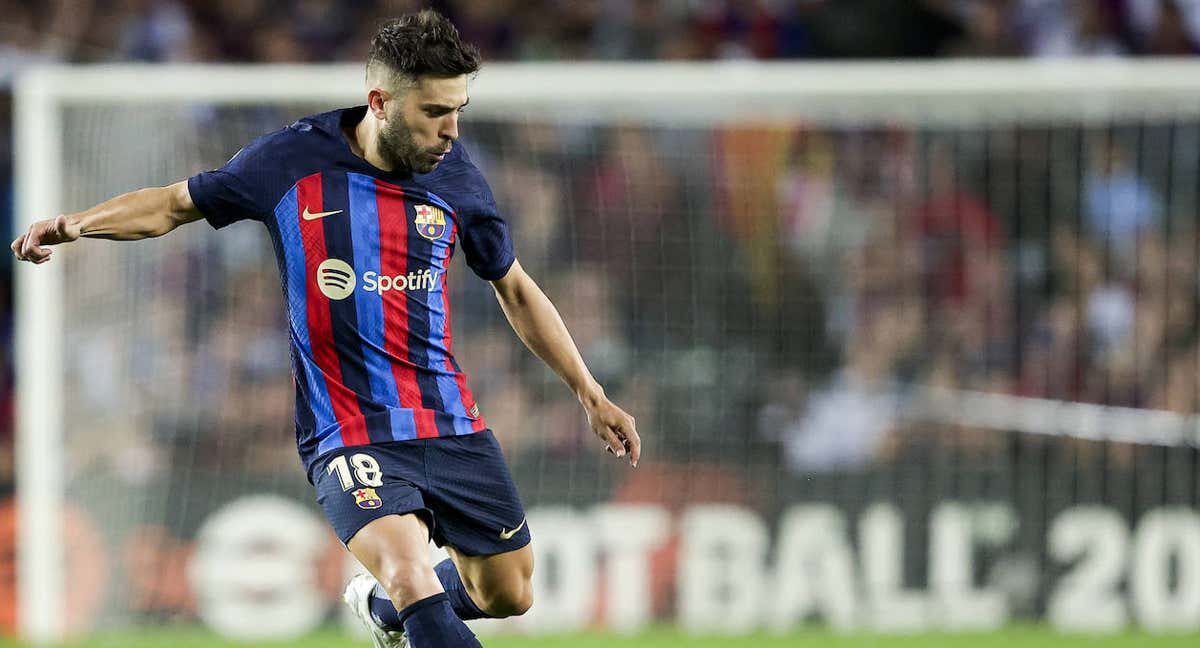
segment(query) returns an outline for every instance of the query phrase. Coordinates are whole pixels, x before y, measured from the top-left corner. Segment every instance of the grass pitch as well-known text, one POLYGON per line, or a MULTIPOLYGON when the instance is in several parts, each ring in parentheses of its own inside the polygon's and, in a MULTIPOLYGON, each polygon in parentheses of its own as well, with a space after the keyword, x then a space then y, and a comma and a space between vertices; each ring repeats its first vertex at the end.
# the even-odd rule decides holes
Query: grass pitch
MULTIPOLYGON (((1112 636, 1063 635, 1042 627, 1014 627, 1000 632, 984 634, 928 634, 894 637, 863 635, 842 636, 814 630, 785 636, 757 635, 742 637, 694 637, 669 630, 660 630, 632 637, 592 634, 537 638, 510 636, 482 638, 485 648, 603 648, 617 647, 640 648, 907 648, 1112 648, 1197 648, 1200 644, 1200 634, 1156 636, 1133 632, 1112 636)), ((224 641, 202 630, 174 630, 127 634, 100 635, 65 645, 74 648, 246 648, 253 645, 265 648, 368 648, 370 641, 350 638, 338 632, 319 633, 298 641, 250 644, 224 641)), ((26 644, 0 638, 0 648, 24 648, 26 644)))

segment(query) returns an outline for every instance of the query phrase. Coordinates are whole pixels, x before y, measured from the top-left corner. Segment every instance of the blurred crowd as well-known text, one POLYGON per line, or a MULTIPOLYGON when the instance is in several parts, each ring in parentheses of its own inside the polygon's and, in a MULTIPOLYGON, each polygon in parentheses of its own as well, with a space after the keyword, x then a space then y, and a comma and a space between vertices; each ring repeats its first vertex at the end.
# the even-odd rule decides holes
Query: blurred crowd
POLYGON ((832 374, 819 376, 797 363, 776 384, 779 392, 760 413, 760 433, 779 439, 794 470, 809 472, 863 465, 915 445, 951 442, 969 453, 1004 452, 1003 435, 904 418, 915 385, 1190 413, 1199 411, 1197 313, 1198 284, 1196 202, 1170 177, 1195 165, 1195 152, 1164 145, 1169 138, 1198 134, 1197 125, 1142 126, 1086 128, 1001 128, 971 131, 801 132, 791 162, 777 180, 784 265, 798 263, 800 276, 812 285, 824 310, 824 334, 834 358, 832 374))
MULTIPOLYGON (((627 126, 584 132, 481 123, 470 133, 501 204, 512 217, 522 261, 542 277, 589 360, 624 406, 667 433, 664 452, 723 455, 778 450, 796 473, 863 464, 903 450, 900 416, 908 385, 925 384, 1196 412, 1196 245, 1194 175, 1185 185, 1145 132, 1021 131, 794 130, 772 140, 783 147, 783 166, 759 168, 761 132, 662 133, 627 126)), ((407 1, 403 0, 0 0, 0 89, 31 64, 59 61, 327 62, 360 60, 380 19, 429 5, 448 13, 488 60, 663 60, 1062 56, 1193 55, 1200 40, 1200 3, 1165 0, 756 0, 407 1)), ((114 337, 80 341, 75 376, 127 376, 132 393, 114 391, 119 382, 96 379, 74 386, 93 407, 77 414, 118 434, 132 423, 119 405, 136 397, 158 440, 130 439, 149 459, 175 449, 226 466, 229 459, 270 470, 290 462, 290 389, 273 266, 227 259, 212 270, 213 244, 172 255, 159 282, 177 282, 178 301, 155 306, 147 316, 161 332, 159 361, 125 366, 133 348, 114 337), (172 387, 189 394, 185 417, 168 406, 172 387)), ((573 400, 511 337, 481 282, 465 280, 461 269, 453 287, 463 334, 456 349, 480 394, 486 416, 517 455, 571 456, 590 445, 573 400)), ((0 269, 0 495, 12 481, 12 327, 9 264, 0 269)), ((11 98, 0 93, 0 232, 12 231, 11 98)), ((986 452, 990 436, 949 431, 986 452)))
MULTIPOLYGON (((794 475, 859 469, 890 458, 946 446, 985 462, 1005 452, 1006 435, 911 418, 906 411, 916 387, 938 387, 1179 412, 1200 412, 1197 384, 1198 233, 1194 184, 1170 181, 1198 167, 1193 148, 1161 144, 1200 140, 1200 124, 915 129, 895 127, 680 130, 475 120, 468 128, 469 145, 511 221, 520 259, 559 307, 587 361, 615 400, 636 413, 658 458, 738 467, 773 455, 794 475)), ((148 479, 179 464, 203 471, 289 472, 294 463, 286 337, 273 258, 262 227, 245 223, 227 232, 189 228, 121 259, 119 246, 99 247, 78 265, 67 318, 91 323, 70 333, 70 427, 81 430, 71 454, 82 464, 123 465, 125 479, 148 479), (124 277, 143 277, 138 289, 117 295, 105 288, 124 277)), ((577 404, 558 379, 518 343, 492 298, 490 287, 461 266, 451 276, 455 349, 483 411, 517 465, 544 471, 547 465, 590 463, 596 447, 577 404)))
POLYGON ((524 60, 911 57, 950 56, 1179 55, 1195 54, 1200 37, 1200 10, 1195 3, 1170 0, 910 0, 746 0, 370 0, 6 0, 1 3, 0 74, 36 60, 108 61, 117 60, 272 62, 360 60, 379 20, 430 5, 449 15, 490 60, 524 60))

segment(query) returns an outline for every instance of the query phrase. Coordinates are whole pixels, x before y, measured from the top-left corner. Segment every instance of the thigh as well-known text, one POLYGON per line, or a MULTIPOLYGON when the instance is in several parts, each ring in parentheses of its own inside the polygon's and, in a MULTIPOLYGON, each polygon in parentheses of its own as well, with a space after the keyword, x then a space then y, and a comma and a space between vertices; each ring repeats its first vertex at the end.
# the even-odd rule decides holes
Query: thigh
POLYGON ((462 556, 489 556, 514 552, 528 545, 531 538, 523 506, 499 445, 490 429, 475 434, 431 440, 426 459, 427 488, 424 492, 426 505, 433 511, 437 521, 433 536, 438 545, 452 545, 462 556))
POLYGON ((351 538, 347 546, 356 559, 383 585, 395 607, 399 610, 420 600, 442 592, 442 587, 429 562, 429 530, 423 519, 415 514, 383 516, 368 523, 351 538))
POLYGON ((485 555, 466 555, 453 546, 447 546, 447 550, 456 565, 463 583, 477 600, 486 600, 487 596, 478 596, 483 593, 519 589, 531 579, 534 566, 532 545, 528 544, 519 549, 499 554, 485 555))

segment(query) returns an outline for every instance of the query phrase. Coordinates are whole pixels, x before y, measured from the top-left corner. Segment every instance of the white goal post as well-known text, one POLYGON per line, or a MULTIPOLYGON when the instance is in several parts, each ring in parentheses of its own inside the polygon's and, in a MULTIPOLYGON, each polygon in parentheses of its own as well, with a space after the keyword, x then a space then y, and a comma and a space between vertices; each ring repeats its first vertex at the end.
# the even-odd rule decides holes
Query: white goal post
MULTIPOLYGON (((676 126, 761 122, 946 124, 1070 119, 1074 123, 1105 122, 1124 117, 1146 120, 1200 116, 1200 63, 1172 60, 1093 60, 1089 61, 882 63, 542 64, 488 64, 471 84, 471 115, 475 116, 540 115, 560 121, 597 117, 676 126)), ((60 211, 60 188, 72 180, 64 174, 62 109, 69 106, 195 102, 214 105, 289 102, 327 103, 331 107, 359 102, 362 95, 362 66, 189 66, 108 65, 81 67, 42 67, 22 74, 15 87, 17 232, 60 211)), ((62 485, 58 480, 64 465, 63 413, 72 403, 64 401, 63 274, 59 259, 44 265, 16 264, 17 467, 19 511, 19 620, 25 639, 50 642, 62 637, 60 596, 70 582, 63 566, 62 485)))

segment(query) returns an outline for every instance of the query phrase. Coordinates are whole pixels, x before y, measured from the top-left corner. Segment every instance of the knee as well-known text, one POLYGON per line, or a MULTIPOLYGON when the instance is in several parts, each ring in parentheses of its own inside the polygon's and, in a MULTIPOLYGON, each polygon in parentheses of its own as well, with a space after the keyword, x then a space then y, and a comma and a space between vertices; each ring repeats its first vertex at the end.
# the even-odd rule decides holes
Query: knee
POLYGON ((476 603, 484 613, 493 618, 503 618, 524 615, 533 605, 533 594, 531 584, 527 579, 519 579, 502 586, 478 593, 476 603))
POLYGON ((441 588, 439 581, 428 564, 420 561, 403 559, 394 559, 383 564, 377 577, 380 584, 387 593, 393 604, 398 610, 438 592, 441 588))

